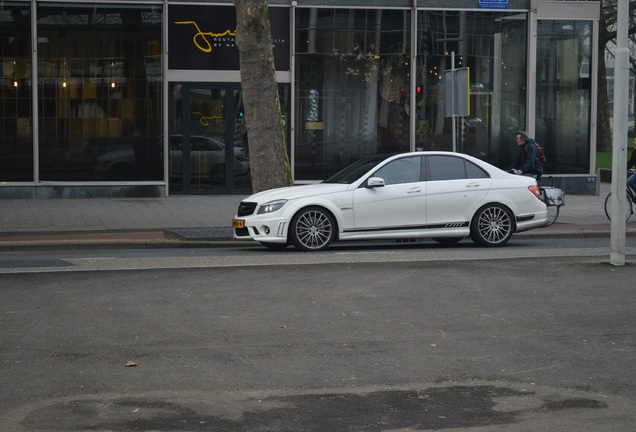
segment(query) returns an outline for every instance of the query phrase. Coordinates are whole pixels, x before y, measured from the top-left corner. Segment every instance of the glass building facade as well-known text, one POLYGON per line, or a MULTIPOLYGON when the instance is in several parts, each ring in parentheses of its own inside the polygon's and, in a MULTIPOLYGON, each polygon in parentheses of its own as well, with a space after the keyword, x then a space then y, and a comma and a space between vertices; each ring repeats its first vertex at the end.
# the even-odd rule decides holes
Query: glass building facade
MULTIPOLYGON (((546 177, 580 178, 589 184, 595 162, 596 41, 599 10, 596 2, 541 2, 531 11, 527 2, 511 0, 493 10, 491 3, 465 2, 454 8, 399 2, 358 2, 354 5, 299 1, 270 3, 276 70, 295 183, 318 182, 361 157, 381 153, 421 150, 446 150, 472 154, 504 169, 510 165, 516 151, 514 140, 517 130, 528 130, 545 146, 548 157, 546 177)), ((231 2, 185 4, 166 2, 79 3, 14 1, 0 3, 0 32, 2 56, 2 89, 0 96, 0 197, 101 196, 250 193, 249 148, 243 112, 237 49, 234 44, 235 16, 231 2)))
POLYGON ((412 11, 353 9, 299 9, 296 20, 296 110, 295 179, 322 179, 361 156, 415 149, 430 150, 453 150, 474 155, 500 166, 510 166, 512 146, 517 130, 525 128, 527 52, 527 15, 509 12, 459 11, 416 11, 417 36, 414 40, 411 33, 412 11), (449 115, 445 74, 452 69, 469 69, 470 79, 468 110, 454 123, 449 115))

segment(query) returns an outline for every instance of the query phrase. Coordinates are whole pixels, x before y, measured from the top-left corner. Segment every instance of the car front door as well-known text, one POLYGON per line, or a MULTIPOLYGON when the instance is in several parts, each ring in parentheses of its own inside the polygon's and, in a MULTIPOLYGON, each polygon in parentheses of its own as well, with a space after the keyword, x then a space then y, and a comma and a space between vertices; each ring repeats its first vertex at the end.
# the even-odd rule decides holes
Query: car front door
POLYGON ((426 184, 422 179, 422 166, 423 160, 421 156, 412 156, 393 160, 379 168, 372 176, 381 178, 386 182, 384 186, 370 188, 363 185, 355 190, 353 195, 354 219, 355 230, 370 230, 393 229, 421 227, 426 224, 425 216, 426 196, 426 184))

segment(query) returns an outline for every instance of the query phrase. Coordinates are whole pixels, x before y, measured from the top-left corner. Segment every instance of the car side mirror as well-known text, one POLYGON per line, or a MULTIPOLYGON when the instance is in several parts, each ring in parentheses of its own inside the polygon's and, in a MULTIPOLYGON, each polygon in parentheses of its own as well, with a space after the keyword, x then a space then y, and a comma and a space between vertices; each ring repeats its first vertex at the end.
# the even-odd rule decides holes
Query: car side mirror
POLYGON ((371 177, 367 180, 366 185, 367 188, 373 188, 382 187, 386 186, 383 178, 375 177, 371 177))

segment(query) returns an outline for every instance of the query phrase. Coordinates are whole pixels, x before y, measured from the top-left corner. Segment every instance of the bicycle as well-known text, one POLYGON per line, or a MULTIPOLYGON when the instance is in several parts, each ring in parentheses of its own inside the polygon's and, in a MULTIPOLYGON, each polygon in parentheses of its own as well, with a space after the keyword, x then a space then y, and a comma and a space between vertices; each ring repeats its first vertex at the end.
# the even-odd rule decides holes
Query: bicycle
MULTIPOLYGON (((636 194, 628 184, 626 187, 625 213, 625 221, 627 222, 631 217, 634 212, 633 205, 636 204, 636 194)), ((605 213, 607 218, 611 221, 611 197, 612 193, 610 192, 607 196, 605 200, 604 207, 605 213)), ((636 171, 632 169, 627 171, 628 177, 636 173, 636 171)))
POLYGON ((541 187, 540 185, 539 189, 548 210, 548 217, 547 226, 553 225, 558 218, 560 212, 560 208, 565 205, 565 201, 564 197, 565 193, 562 189, 550 186, 546 187, 541 187))
MULTIPOLYGON (((564 197, 565 193, 562 189, 551 186, 539 186, 539 190, 543 200, 547 207, 548 213, 548 218, 546 226, 549 226, 555 223, 560 213, 560 208, 565 205, 565 199, 564 197)), ((516 169, 512 169, 507 172, 512 174, 516 174, 516 169)), ((537 176, 532 174, 536 181, 537 176)))

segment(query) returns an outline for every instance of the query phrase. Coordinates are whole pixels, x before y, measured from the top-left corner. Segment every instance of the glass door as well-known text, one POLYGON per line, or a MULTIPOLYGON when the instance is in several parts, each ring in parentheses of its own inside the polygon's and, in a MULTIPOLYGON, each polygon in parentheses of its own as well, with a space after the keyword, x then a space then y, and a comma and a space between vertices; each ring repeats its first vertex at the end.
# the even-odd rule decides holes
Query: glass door
POLYGON ((247 193, 251 188, 249 168, 249 155, 243 117, 241 90, 235 85, 220 85, 176 83, 171 85, 169 155, 169 185, 171 193, 196 194, 247 193))

